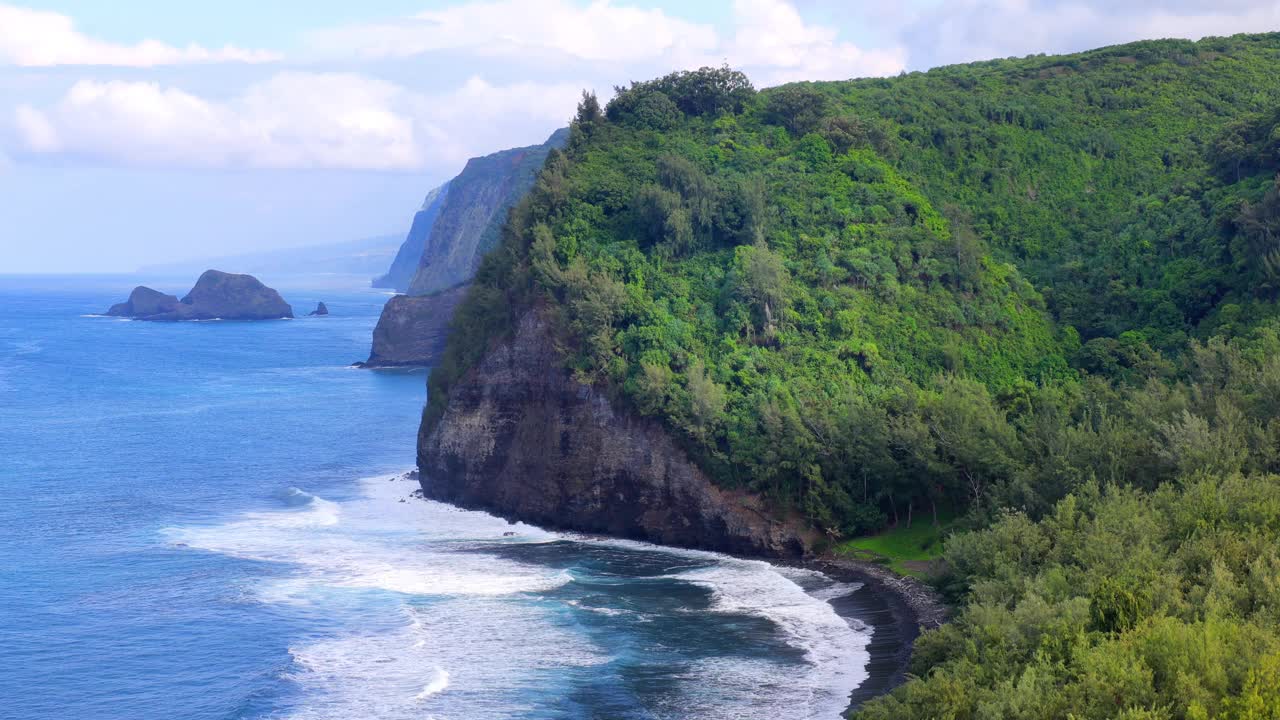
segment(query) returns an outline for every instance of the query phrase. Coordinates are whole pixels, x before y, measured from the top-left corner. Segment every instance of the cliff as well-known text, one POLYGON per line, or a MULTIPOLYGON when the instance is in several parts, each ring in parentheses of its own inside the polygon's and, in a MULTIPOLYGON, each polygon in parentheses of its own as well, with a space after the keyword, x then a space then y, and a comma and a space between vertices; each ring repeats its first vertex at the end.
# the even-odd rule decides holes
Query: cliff
POLYGON ((190 292, 180 302, 174 297, 143 286, 134 289, 128 301, 114 305, 108 310, 107 315, 125 316, 148 321, 176 321, 217 319, 232 320, 267 320, 293 317, 291 306, 273 289, 268 287, 252 276, 209 270, 202 274, 190 292))
POLYGON ((410 296, 402 295, 391 298, 384 307, 374 332, 371 354, 367 361, 358 365, 364 367, 391 367, 430 366, 436 362, 446 343, 447 334, 454 310, 465 295, 467 287, 463 286, 428 296, 410 296))
POLYGON ((471 280, 482 255, 495 245, 511 207, 527 193, 551 149, 565 144, 567 130, 553 134, 544 144, 507 150, 470 160, 458 176, 429 194, 389 272, 374 282, 375 287, 392 287, 410 296, 393 298, 385 306, 374 333, 373 346, 368 361, 357 364, 364 367, 433 366, 442 352, 453 311, 466 293, 458 288, 471 280))
POLYGON ((715 487, 658 424, 619 410, 602 393, 573 379, 554 340, 547 314, 535 309, 524 314, 512 338, 498 344, 453 387, 443 418, 420 429, 418 455, 421 483, 426 497, 547 527, 606 534, 657 543, 753 555, 802 556, 816 539, 797 518, 775 517, 761 499, 749 493, 715 487))
POLYGON ((410 294, 423 295, 447 289, 468 281, 473 275, 482 256, 496 245, 509 210, 529 190, 551 149, 564 146, 568 130, 559 130, 541 145, 512 149, 469 160, 463 171, 452 181, 420 256, 416 272, 408 288, 410 294))
POLYGON ((388 271, 373 280, 372 286, 376 288, 394 289, 398 292, 406 292, 418 269, 430 234, 447 196, 450 183, 447 182, 428 193, 420 209, 414 216, 410 230, 400 247, 388 271))

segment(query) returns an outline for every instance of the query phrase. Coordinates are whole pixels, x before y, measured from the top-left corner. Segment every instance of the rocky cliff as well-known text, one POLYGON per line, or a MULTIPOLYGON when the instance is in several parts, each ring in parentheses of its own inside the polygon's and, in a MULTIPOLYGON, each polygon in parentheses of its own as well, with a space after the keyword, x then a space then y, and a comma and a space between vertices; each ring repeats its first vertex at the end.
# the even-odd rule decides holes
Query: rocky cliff
POLYGON ((418 450, 421 484, 427 497, 552 528, 601 533, 665 544, 745 554, 790 557, 805 555, 815 539, 798 519, 777 517, 760 498, 748 493, 716 488, 658 424, 618 408, 595 388, 576 382, 566 368, 545 313, 535 308, 522 318, 513 337, 498 344, 452 388, 443 418, 420 428, 418 450))
POLYGON ((225 273, 217 270, 207 270, 200 277, 190 292, 180 302, 174 297, 143 286, 134 289, 127 302, 114 305, 108 310, 107 315, 125 316, 148 321, 174 321, 220 319, 229 320, 257 320, 293 318, 292 308, 275 290, 266 286, 251 275, 225 273))
POLYGON ((420 209, 414 216, 411 227, 387 272, 372 281, 372 287, 391 289, 401 292, 407 291, 420 265, 429 236, 447 197, 450 183, 447 182, 428 193, 420 209))
POLYGON ((512 149, 469 160, 463 171, 449 183, 449 189, 423 249, 416 272, 408 289, 409 294, 424 295, 454 287, 470 280, 485 252, 495 246, 509 211, 530 189, 550 150, 563 146, 567 139, 567 130, 559 130, 541 145, 512 149))
POLYGON ((410 296, 402 295, 391 298, 385 305, 373 334, 373 343, 369 360, 358 364, 363 367, 405 367, 434 365, 445 346, 449 327, 455 308, 465 295, 467 287, 463 286, 428 296, 410 296))
POLYGON ((551 148, 564 146, 568 131, 558 131, 541 145, 511 149, 470 160, 459 175, 428 196, 388 274, 375 281, 375 287, 392 287, 409 293, 409 297, 395 297, 387 303, 376 327, 369 361, 357 364, 364 367, 433 366, 443 348, 452 314, 464 293, 457 288, 471 281, 482 255, 495 245, 511 207, 529 191, 551 148))

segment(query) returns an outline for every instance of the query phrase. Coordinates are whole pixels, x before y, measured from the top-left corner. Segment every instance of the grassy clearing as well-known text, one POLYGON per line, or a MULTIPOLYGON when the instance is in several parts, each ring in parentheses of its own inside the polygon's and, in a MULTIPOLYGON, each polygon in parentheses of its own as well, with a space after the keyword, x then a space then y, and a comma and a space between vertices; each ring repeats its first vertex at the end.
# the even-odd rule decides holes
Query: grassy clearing
POLYGON ((951 513, 939 513, 939 525, 934 526, 930 517, 917 518, 909 528, 904 524, 876 535, 857 538, 843 542, 836 549, 837 554, 883 563, 898 573, 920 577, 924 574, 928 563, 940 556, 943 545, 942 540, 953 519, 951 513))

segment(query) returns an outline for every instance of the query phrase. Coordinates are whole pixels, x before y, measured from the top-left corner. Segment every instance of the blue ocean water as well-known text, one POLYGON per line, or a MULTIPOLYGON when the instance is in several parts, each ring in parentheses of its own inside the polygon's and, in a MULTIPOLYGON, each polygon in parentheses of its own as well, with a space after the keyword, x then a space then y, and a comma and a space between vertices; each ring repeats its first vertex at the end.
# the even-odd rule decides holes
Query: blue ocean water
MULTIPOLYGON (((835 718, 864 676, 870 630, 838 617, 826 600, 854 590, 817 573, 709 554, 554 534, 411 497, 417 485, 397 477, 412 466, 417 422, 425 396, 424 373, 351 370, 349 363, 364 358, 384 295, 335 279, 273 282, 299 312, 325 300, 331 316, 256 323, 219 322, 156 324, 93 316, 126 296, 139 278, 0 277, 0 717, 29 719, 426 718, 835 718)), ((192 279, 160 279, 147 283, 180 295, 192 279)))

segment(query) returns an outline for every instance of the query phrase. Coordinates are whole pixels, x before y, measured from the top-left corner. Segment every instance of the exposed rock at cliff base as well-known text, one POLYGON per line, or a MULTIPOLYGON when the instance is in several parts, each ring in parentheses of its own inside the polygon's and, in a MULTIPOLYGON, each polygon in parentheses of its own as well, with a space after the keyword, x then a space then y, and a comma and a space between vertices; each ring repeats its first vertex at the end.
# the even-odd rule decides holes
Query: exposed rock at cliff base
POLYGON ((368 361, 357 364, 363 367, 408 367, 431 366, 437 361, 444 349, 451 321, 456 307, 466 295, 467 285, 427 296, 395 296, 386 303, 373 334, 372 350, 368 361))
POLYGON ((761 498, 746 492, 718 488, 695 466, 658 423, 615 408, 604 394, 573 379, 555 345, 550 323, 541 310, 530 310, 520 321, 515 335, 497 346, 452 387, 443 418, 419 430, 418 461, 424 494, 430 498, 546 527, 600 533, 670 545, 754 555, 794 557, 806 554, 817 538, 798 517, 779 517, 761 498))
POLYGON ((216 270, 209 270, 202 274, 190 292, 181 300, 146 287, 135 288, 127 302, 112 306, 108 314, 152 321, 173 321, 219 319, 230 320, 257 320, 293 318, 292 309, 277 292, 250 275, 224 273, 216 270))

